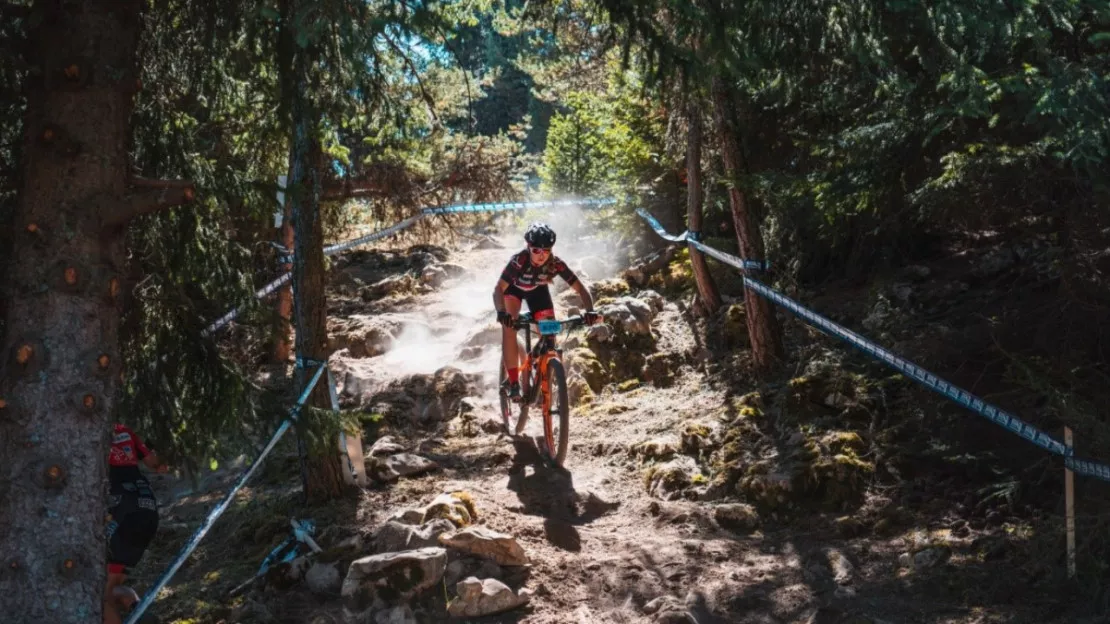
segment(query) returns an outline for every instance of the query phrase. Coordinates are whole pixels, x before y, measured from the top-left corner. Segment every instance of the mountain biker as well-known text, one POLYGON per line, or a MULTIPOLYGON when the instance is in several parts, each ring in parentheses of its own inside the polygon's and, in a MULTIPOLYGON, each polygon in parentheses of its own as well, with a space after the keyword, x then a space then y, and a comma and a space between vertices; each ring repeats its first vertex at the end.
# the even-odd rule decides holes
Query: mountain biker
POLYGON ((156 500, 150 485, 138 467, 140 462, 160 473, 168 472, 168 466, 161 462, 157 454, 148 448, 134 431, 117 422, 113 427, 112 442, 109 458, 109 476, 110 488, 107 529, 108 545, 108 577, 104 595, 103 624, 118 624, 122 621, 118 607, 128 607, 138 601, 138 596, 131 588, 122 586, 130 567, 137 565, 158 528, 159 519, 156 500))
POLYGON ((578 294, 586 311, 583 315, 586 324, 595 323, 599 316, 593 311, 593 298, 585 285, 563 261, 552 253, 552 248, 556 241, 556 234, 552 228, 544 223, 537 222, 530 225, 524 236, 527 247, 511 258, 502 273, 493 294, 493 299, 498 321, 503 327, 503 360, 507 375, 505 391, 510 400, 519 401, 521 396, 518 365, 520 357, 516 334, 512 325, 519 315, 522 301, 526 302, 535 320, 554 317, 553 300, 548 286, 556 276, 560 277, 578 294))

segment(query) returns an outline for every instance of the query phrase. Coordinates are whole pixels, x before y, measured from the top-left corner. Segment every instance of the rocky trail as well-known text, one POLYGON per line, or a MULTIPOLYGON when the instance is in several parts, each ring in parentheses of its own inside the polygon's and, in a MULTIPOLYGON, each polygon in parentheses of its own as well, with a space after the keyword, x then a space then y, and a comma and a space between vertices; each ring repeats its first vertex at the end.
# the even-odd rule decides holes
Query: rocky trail
MULTIPOLYGON (((685 266, 673 249, 624 272, 569 242, 558 251, 588 276, 608 325, 563 338, 572 394, 571 449, 565 471, 546 466, 527 437, 512 440, 501 431, 494 390, 500 344, 489 293, 516 240, 506 236, 451 253, 435 247, 345 254, 333 267, 329 328, 343 407, 367 415, 366 466, 373 482, 354 499, 320 508, 301 508, 295 453, 287 444, 215 528, 151 611, 161 622, 356 622, 401 624, 414 622, 843 624, 1076 622, 1051 594, 1023 590, 1042 576, 1024 547, 1033 525, 965 499, 956 474, 940 475, 909 498, 890 483, 897 462, 884 455, 883 433, 897 429, 895 414, 921 397, 899 381, 813 357, 815 340, 801 325, 788 325, 798 372, 782 380, 758 384, 745 374, 743 306, 734 303, 716 319, 698 318, 686 298, 672 294, 685 266), (227 597, 287 534, 289 517, 313 517, 322 554, 280 566, 238 597, 227 597)), ((209 476, 200 493, 182 492, 170 479, 161 483, 163 530, 135 578, 139 588, 153 580, 236 473, 232 467, 209 476)), ((574 294, 561 289, 556 303, 560 316, 575 312, 574 294)), ((538 418, 532 417, 529 434, 539 435, 538 418)))

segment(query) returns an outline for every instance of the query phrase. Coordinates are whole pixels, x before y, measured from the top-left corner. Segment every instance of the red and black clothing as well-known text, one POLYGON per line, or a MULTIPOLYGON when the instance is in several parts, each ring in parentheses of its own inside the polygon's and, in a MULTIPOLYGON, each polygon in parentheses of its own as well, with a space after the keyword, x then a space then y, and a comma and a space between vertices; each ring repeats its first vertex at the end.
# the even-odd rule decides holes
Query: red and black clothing
POLYGON ((158 524, 157 502, 149 483, 140 471, 138 464, 151 452, 134 431, 121 424, 114 424, 109 461, 109 474, 110 488, 107 531, 109 572, 122 573, 138 563, 157 530, 158 524))
POLYGON ((537 318, 553 315, 554 304, 548 287, 556 277, 562 278, 568 285, 573 286, 579 281, 576 275, 558 256, 550 255, 542 265, 537 266, 532 263, 530 251, 526 248, 512 257, 501 274, 501 280, 510 284, 503 294, 527 302, 529 311, 537 318))

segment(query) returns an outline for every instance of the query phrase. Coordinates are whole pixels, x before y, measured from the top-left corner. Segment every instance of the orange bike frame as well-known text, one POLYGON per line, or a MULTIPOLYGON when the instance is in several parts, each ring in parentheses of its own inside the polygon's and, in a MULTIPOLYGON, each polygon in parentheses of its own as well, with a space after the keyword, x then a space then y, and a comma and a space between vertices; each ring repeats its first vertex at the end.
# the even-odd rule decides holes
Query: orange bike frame
MULTIPOLYGON (((548 375, 548 361, 559 357, 554 350, 550 350, 540 356, 537 362, 539 389, 542 395, 541 411, 543 416, 544 432, 549 448, 554 446, 554 437, 551 414, 551 392, 550 379, 548 375)), ((525 353, 521 368, 530 375, 532 360, 530 353, 525 353)), ((529 377, 529 383, 534 381, 529 377)))

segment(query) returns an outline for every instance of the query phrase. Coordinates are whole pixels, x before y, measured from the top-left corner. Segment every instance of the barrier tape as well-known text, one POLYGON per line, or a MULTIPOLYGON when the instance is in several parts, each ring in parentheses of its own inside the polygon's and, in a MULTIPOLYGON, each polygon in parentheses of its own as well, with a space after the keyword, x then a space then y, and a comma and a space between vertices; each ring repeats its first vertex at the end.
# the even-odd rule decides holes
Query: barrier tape
POLYGON ((770 266, 769 262, 743 259, 702 244, 699 240, 700 233, 687 231, 677 236, 667 233, 659 221, 644 209, 640 208, 636 211, 660 237, 671 242, 680 243, 688 243, 703 253, 742 270, 752 269, 757 270, 768 270, 770 266))
POLYGON ((326 364, 318 368, 287 417, 281 424, 264 449, 250 466, 239 478, 220 503, 210 511, 203 524, 197 529, 174 561, 147 593, 142 600, 130 614, 125 624, 136 624, 149 606, 156 600, 158 592, 164 587, 207 533, 218 518, 222 515, 238 492, 254 473, 277 443, 290 428, 313 389, 327 369, 326 364))
MULTIPOLYGON (((590 199, 586 200, 563 200, 524 202, 510 202, 457 205, 423 209, 417 214, 387 228, 344 242, 325 247, 324 255, 331 255, 384 238, 391 236, 408 228, 426 216, 448 214, 517 210, 582 205, 601 206, 615 203, 616 199, 590 199)), ((240 315, 248 307, 244 305, 234 308, 207 326, 201 333, 202 337, 207 337, 226 326, 240 315)), ((287 272, 255 293, 254 298, 259 300, 273 293, 291 280, 291 272, 287 272)), ((292 262, 292 254, 287 259, 292 262)))
MULTIPOLYGON (((1110 466, 1073 457, 1071 448, 1030 424, 925 369, 910 362, 858 334, 839 325, 767 286, 745 275, 744 280, 745 287, 789 311, 812 326, 831 336, 846 342, 874 359, 933 391, 982 416, 1045 450, 1064 457, 1066 466, 1074 472, 1110 481, 1110 466)), ((717 259, 738 269, 744 270, 745 265, 743 260, 693 241, 686 240, 691 244, 717 259)), ((668 235, 656 219, 641 208, 638 212, 662 238, 680 243, 686 237, 668 235)))

